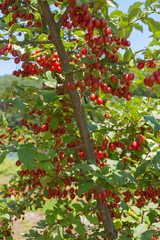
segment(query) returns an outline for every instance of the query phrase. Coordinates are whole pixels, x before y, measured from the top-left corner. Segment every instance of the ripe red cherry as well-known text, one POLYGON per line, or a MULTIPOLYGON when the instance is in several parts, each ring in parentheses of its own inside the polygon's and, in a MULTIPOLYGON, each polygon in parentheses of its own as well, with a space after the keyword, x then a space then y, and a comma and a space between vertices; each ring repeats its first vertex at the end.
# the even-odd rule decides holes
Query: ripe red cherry
POLYGON ((141 146, 138 145, 136 149, 138 151, 136 152, 141 152, 142 150, 141 146))
POLYGON ((101 74, 105 74, 106 72, 106 68, 105 67, 101 67, 100 70, 101 74))
POLYGON ((37 23, 37 27, 41 27, 42 25, 43 24, 39 21, 37 21, 36 25, 37 23))
POLYGON ((48 36, 48 40, 52 40, 52 35, 50 33, 48 36))
POLYGON ((133 149, 134 148, 137 148, 138 145, 136 141, 135 140, 132 144, 133 149))
POLYGON ((96 18, 93 22, 95 28, 100 28, 101 24, 101 20, 97 19, 96 18))
POLYGON ((102 195, 105 199, 107 196, 107 191, 105 190, 102 191, 102 195))
POLYGON ((110 35, 111 33, 111 28, 110 27, 106 27, 105 30, 105 35, 110 35))
POLYGON ((12 56, 15 56, 13 57, 17 56, 17 51, 16 50, 12 50, 12 53, 11 51, 12 56))
POLYGON ((21 164, 21 163, 18 159, 16 162, 16 166, 20 166, 21 164))
POLYGON ((131 151, 132 149, 132 145, 128 145, 127 147, 128 151, 131 151))
POLYGON ((115 146, 112 142, 110 145, 109 143, 109 146, 112 152, 113 151, 114 151, 116 147, 115 146))
POLYGON ((102 28, 106 27, 107 23, 105 19, 101 19, 100 22, 101 20, 101 28, 102 28))
POLYGON ((90 18, 90 13, 89 12, 85 12, 83 15, 83 20, 88 21, 90 18))
POLYGON ((112 53, 111 52, 107 52, 106 55, 107 58, 110 59, 112 58, 112 53))
POLYGON ((11 44, 7 44, 6 46, 6 50, 11 51, 12 47, 12 45, 11 44))
POLYGON ((101 201, 102 205, 106 205, 107 204, 107 200, 106 199, 102 199, 101 201))
POLYGON ((54 52, 53 55, 54 58, 58 58, 58 53, 56 52, 54 52))
POLYGON ((65 155, 64 152, 60 152, 60 158, 61 160, 65 159, 65 155))
POLYGON ((133 73, 129 73, 128 75, 128 79, 131 80, 133 80, 135 76, 134 75, 133 73))
POLYGON ((82 54, 85 55, 87 54, 87 49, 85 48, 84 47, 81 51, 82 54))
POLYGON ((138 63, 137 66, 138 69, 143 69, 145 65, 144 63, 138 63))
POLYGON ((137 145, 143 145, 143 140, 140 138, 138 138, 137 141, 137 145))
POLYGON ((14 60, 14 61, 17 65, 20 61, 20 58, 18 57, 17 56, 14 60))
POLYGON ((90 96, 90 100, 93 101, 96 99, 96 95, 95 94, 91 94, 90 96))
POLYGON ((23 53, 22 55, 22 59, 21 57, 22 61, 24 61, 28 59, 28 54, 27 53, 23 53))
POLYGON ((116 83, 117 81, 117 77, 113 75, 110 77, 110 79, 112 83, 116 83))
POLYGON ((97 104, 99 105, 103 104, 103 100, 100 98, 97 99, 97 104))
POLYGON ((45 124, 41 126, 41 131, 43 132, 48 130, 48 125, 45 124))
POLYGON ((98 61, 95 63, 95 67, 98 69, 100 69, 102 64, 100 61, 98 61))
POLYGON ((87 12, 88 8, 89 7, 85 4, 83 4, 81 8, 81 10, 83 13, 87 12))
POLYGON ((59 66, 56 68, 57 72, 61 73, 62 72, 62 68, 59 66))

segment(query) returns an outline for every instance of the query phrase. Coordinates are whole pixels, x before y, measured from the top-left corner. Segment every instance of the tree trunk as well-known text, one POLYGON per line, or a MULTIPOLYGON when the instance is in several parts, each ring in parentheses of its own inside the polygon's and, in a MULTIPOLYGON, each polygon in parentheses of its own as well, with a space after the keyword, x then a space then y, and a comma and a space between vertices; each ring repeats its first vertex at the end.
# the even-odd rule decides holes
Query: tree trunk
MULTIPOLYGON (((90 135, 82 106, 80 96, 77 90, 68 90, 68 94, 69 94, 73 110, 74 110, 74 115, 79 129, 82 142, 86 158, 88 159, 92 159, 96 161, 94 152, 90 137, 90 135)), ((51 34, 53 38, 53 44, 54 44, 60 60, 62 67, 63 71, 66 71, 71 70, 70 64, 69 63, 68 56, 65 50, 60 34, 60 28, 59 24, 55 23, 53 14, 52 13, 48 4, 47 0, 38 0, 39 4, 40 4, 42 13, 44 18, 44 20, 49 27, 51 34)), ((108 240, 112 240, 117 238, 117 232, 113 225, 107 206, 102 205, 101 201, 99 200, 97 201, 97 205, 100 215, 101 219, 103 223, 106 234, 108 238, 108 240)), ((71 72, 67 74, 65 74, 65 79, 67 83, 72 83, 74 82, 73 73, 71 72)), ((100 192, 103 190, 101 186, 97 186, 96 192, 100 192)))

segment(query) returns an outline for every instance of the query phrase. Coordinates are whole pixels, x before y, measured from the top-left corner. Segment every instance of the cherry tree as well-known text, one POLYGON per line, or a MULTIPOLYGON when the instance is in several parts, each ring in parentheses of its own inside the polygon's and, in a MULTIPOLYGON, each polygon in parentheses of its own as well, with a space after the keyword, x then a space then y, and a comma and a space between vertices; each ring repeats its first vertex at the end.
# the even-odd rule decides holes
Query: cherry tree
POLYGON ((20 167, 17 175, 9 183, 2 186, 1 193, 4 199, 0 208, 2 215, 0 223, 0 234, 8 239, 12 239, 11 223, 18 218, 24 218, 25 211, 34 207, 37 211, 48 199, 53 200, 53 208, 45 211, 45 220, 38 222, 37 228, 43 229, 43 231, 30 230, 30 234, 25 234, 26 239, 124 239, 156 239, 159 234, 160 200, 159 175, 160 157, 159 146, 160 140, 159 135, 160 125, 158 121, 159 107, 160 83, 159 52, 158 48, 160 23, 151 17, 159 14, 160 4, 155 0, 147 0, 143 2, 136 2, 130 6, 127 13, 119 10, 116 1, 109 1, 61 0, 57 1, 43 0, 24 0, 20 2, 16 0, 5 0, 0 2, 0 8, 2 15, 0 25, 1 32, 0 39, 0 55, 2 60, 14 59, 15 65, 14 77, 22 78, 22 85, 14 84, 6 90, 3 101, 7 104, 10 110, 21 112, 24 116, 21 122, 22 128, 10 129, 5 121, 1 118, 0 153, 0 163, 2 163, 9 152, 17 152, 19 160, 15 164, 20 167), (151 34, 151 41, 148 47, 137 52, 132 49, 132 45, 128 39, 134 29, 143 32, 143 24, 147 25, 151 34), (41 88, 23 85, 23 78, 42 81, 41 88), (145 90, 147 97, 137 97, 137 87, 145 90), (113 6, 117 8, 110 13, 109 8, 113 6), (152 98, 153 92, 157 98, 152 98), (142 58, 136 57, 141 53, 142 58))

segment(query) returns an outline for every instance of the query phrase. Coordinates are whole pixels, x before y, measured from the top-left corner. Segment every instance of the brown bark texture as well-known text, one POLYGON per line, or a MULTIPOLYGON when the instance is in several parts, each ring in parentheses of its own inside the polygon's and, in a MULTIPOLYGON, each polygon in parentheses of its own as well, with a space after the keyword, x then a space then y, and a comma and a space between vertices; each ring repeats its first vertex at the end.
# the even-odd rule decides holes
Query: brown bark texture
MULTIPOLYGON (((94 152, 90 137, 89 128, 88 130, 87 123, 85 117, 83 108, 81 103, 81 99, 79 94, 77 90, 68 90, 68 94, 69 94, 73 110, 74 110, 74 116, 78 126, 83 146, 86 158, 91 159, 96 161, 94 152)), ((67 71, 71 69, 68 58, 68 54, 65 50, 60 34, 60 24, 55 22, 54 17, 54 16, 51 11, 48 3, 47 0, 38 0, 39 5, 40 5, 44 20, 46 24, 49 27, 51 35, 52 35, 53 43, 55 46, 57 52, 60 59, 63 71, 67 71)), ((117 232, 113 225, 112 220, 109 213, 108 207, 103 205, 102 204, 100 200, 98 200, 97 203, 97 207, 99 211, 100 215, 108 240, 113 240, 117 238, 117 232)), ((65 77, 66 83, 70 83, 74 82, 73 72, 69 72, 71 73, 65 74, 65 77)), ((100 192, 103 190, 101 186, 97 186, 96 192, 100 192)))

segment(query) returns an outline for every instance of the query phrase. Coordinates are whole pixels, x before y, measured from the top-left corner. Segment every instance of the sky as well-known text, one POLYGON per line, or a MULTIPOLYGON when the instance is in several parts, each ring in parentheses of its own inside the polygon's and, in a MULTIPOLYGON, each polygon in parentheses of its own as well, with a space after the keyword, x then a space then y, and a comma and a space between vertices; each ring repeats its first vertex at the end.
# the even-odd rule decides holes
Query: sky
MULTIPOLYGON (((145 48, 149 43, 150 41, 149 36, 152 34, 148 31, 148 27, 145 25, 143 25, 143 33, 139 32, 141 31, 134 30, 128 40, 131 42, 131 47, 136 51, 138 51, 145 48)), ((0 76, 11 74, 16 68, 17 67, 13 60, 8 61, 4 61, 0 60, 0 76)), ((137 1, 133 0, 117 0, 115 1, 119 4, 119 8, 117 9, 124 11, 122 12, 127 12, 129 6, 135 2, 137 1)), ((154 18, 152 14, 153 19, 160 22, 160 15, 157 14, 154 18)))

